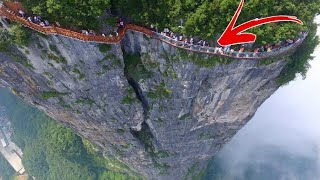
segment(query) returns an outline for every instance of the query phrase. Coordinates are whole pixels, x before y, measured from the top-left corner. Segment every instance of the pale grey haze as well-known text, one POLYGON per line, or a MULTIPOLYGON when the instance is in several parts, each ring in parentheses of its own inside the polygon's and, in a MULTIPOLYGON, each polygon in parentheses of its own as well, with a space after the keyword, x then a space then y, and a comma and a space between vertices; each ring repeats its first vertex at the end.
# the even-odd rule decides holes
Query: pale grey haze
MULTIPOLYGON (((293 180, 297 179, 308 180, 320 180, 320 47, 318 46, 314 53, 315 57, 307 74, 307 78, 303 80, 301 77, 281 88, 268 99, 258 110, 253 118, 231 141, 216 157, 210 167, 208 172, 207 179, 255 179, 274 179, 293 180)), ((318 16, 315 21, 320 24, 320 16, 318 16)), ((320 29, 318 26, 318 35, 320 35, 320 29)))

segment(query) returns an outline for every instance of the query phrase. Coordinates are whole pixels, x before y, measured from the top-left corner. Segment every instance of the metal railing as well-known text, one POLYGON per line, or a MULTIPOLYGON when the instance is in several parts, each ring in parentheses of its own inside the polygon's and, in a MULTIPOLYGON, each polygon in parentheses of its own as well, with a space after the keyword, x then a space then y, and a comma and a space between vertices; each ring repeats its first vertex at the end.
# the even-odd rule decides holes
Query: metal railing
POLYGON ((271 52, 256 52, 258 53, 250 52, 241 52, 235 51, 231 52, 229 51, 228 53, 224 52, 222 48, 216 47, 204 46, 187 43, 183 42, 184 41, 179 41, 165 35, 158 33, 156 33, 155 37, 160 40, 170 45, 183 49, 190 51, 208 54, 218 55, 227 57, 243 59, 263 59, 281 55, 292 50, 293 50, 303 42, 306 37, 307 37, 308 33, 303 33, 299 36, 295 42, 289 45, 280 47, 275 49, 272 49, 271 52))

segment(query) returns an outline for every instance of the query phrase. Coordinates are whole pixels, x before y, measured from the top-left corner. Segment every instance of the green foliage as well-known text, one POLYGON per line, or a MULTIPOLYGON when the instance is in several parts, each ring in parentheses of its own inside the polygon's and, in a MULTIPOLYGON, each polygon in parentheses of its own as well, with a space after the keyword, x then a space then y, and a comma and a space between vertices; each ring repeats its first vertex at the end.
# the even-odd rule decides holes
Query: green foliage
POLYGON ((283 69, 280 75, 277 80, 279 85, 285 85, 296 78, 299 74, 304 78, 305 78, 307 72, 310 67, 309 61, 315 58, 311 55, 314 51, 316 47, 319 43, 319 38, 316 34, 316 25, 313 25, 313 27, 309 33, 308 37, 305 40, 298 48, 293 55, 292 55, 287 63, 283 69))
POLYGON ((167 169, 171 167, 170 166, 164 163, 160 163, 159 160, 159 158, 164 158, 170 156, 170 153, 166 151, 161 150, 157 151, 156 150, 153 144, 152 140, 153 136, 147 124, 145 123, 146 122, 142 123, 142 129, 139 131, 135 132, 136 137, 142 142, 144 146, 146 151, 149 153, 152 158, 153 162, 154 163, 156 168, 158 168, 161 172, 162 173, 166 173, 167 169))
POLYGON ((156 154, 157 157, 162 158, 169 157, 171 154, 167 151, 159 150, 156 154))
POLYGON ((100 52, 105 53, 111 50, 112 48, 113 47, 109 44, 99 44, 99 48, 100 52))
MULTIPOLYGON (((72 107, 64 101, 63 100, 60 96, 58 104, 64 107, 65 108, 72 109, 72 107)), ((51 82, 50 86, 53 82, 49 81, 50 84, 51 82)))
POLYGON ((85 154, 82 143, 81 138, 74 133, 71 129, 68 129, 59 124, 57 124, 54 129, 48 131, 47 138, 48 142, 50 142, 50 146, 56 151, 53 153, 61 154, 70 160, 74 160, 75 161, 85 154))
POLYGON ((85 74, 80 72, 80 70, 76 68, 75 68, 71 71, 74 73, 78 74, 80 80, 84 79, 85 78, 85 74))
POLYGON ((0 28, 0 50, 1 52, 5 52, 8 51, 8 46, 10 45, 11 37, 9 33, 9 32, 2 28, 0 28))
POLYGON ((117 129, 117 132, 120 134, 122 134, 126 131, 123 129, 117 129))
POLYGON ((198 53, 193 53, 195 52, 189 53, 188 51, 184 50, 178 49, 179 55, 185 60, 189 60, 199 67, 207 68, 211 68, 218 64, 229 64, 236 60, 236 59, 224 57, 213 55, 209 55, 198 53))
MULTIPOLYGON (((106 158, 88 141, 82 139, 70 129, 63 126, 32 107, 27 105, 13 95, 3 89, 0 89, 0 94, 1 98, 0 105, 5 106, 7 110, 12 126, 14 133, 14 142, 23 149, 24 154, 23 163, 29 175, 35 176, 38 179, 42 179, 55 180, 59 179, 78 180, 92 180, 99 179, 103 180, 108 179, 139 179, 136 174, 131 172, 126 165, 112 158, 106 158)), ((0 173, 4 164, 3 164, 0 156, 0 173)))
POLYGON ((15 44, 23 46, 27 46, 31 41, 31 30, 27 28, 26 28, 19 24, 15 24, 10 27, 10 33, 12 36, 12 40, 15 44))
POLYGON ((185 114, 178 119, 180 120, 189 120, 191 116, 188 112, 187 114, 185 114))
POLYGON ((41 97, 44 99, 49 99, 50 98, 62 96, 67 94, 65 93, 64 93, 53 91, 46 91, 48 92, 43 92, 41 93, 41 97))
POLYGON ((109 17, 104 21, 109 25, 112 26, 115 26, 116 25, 119 18, 115 16, 111 16, 109 17))
POLYGON ((217 134, 212 135, 210 132, 203 132, 199 135, 199 139, 205 140, 214 139, 220 136, 217 134))
POLYGON ((51 53, 48 53, 48 59, 56 61, 58 64, 59 62, 59 57, 58 57, 55 55, 51 53))
POLYGON ((153 73, 147 70, 141 61, 140 55, 136 54, 131 54, 133 55, 127 54, 125 54, 124 58, 125 70, 125 74, 130 77, 134 79, 135 81, 139 81, 141 79, 146 79, 150 78, 153 74, 153 73))
POLYGON ((23 165, 27 168, 28 172, 31 172, 33 176, 37 177, 39 179, 46 179, 47 175, 48 177, 49 166, 46 160, 46 154, 43 148, 45 147, 43 145, 38 143, 33 143, 35 144, 27 144, 24 151, 24 157, 22 160, 23 165))
POLYGON ((128 178, 128 176, 124 174, 115 173, 110 171, 105 171, 99 178, 99 180, 108 180, 106 179, 111 180, 127 180, 128 178))
POLYGON ((127 96, 126 96, 122 99, 122 103, 124 104, 128 104, 128 105, 132 104, 137 101, 137 99, 133 88, 130 86, 127 91, 127 96))
MULTIPOLYGON (((235 12, 239 4, 239 0, 204 0, 200 1, 190 0, 111 0, 114 9, 118 9, 126 16, 132 18, 138 23, 150 25, 150 24, 154 24, 161 30, 165 27, 169 27, 176 32, 181 32, 189 36, 199 36, 208 39, 215 39, 217 34, 221 34, 229 23, 235 12), (183 28, 180 28, 180 19, 184 19, 183 28)), ((273 43, 290 38, 295 38, 300 31, 307 29, 308 22, 312 22, 315 14, 319 13, 320 5, 320 0, 308 1, 310 0, 301 0, 268 1, 246 0, 243 9, 237 21, 237 25, 252 19, 276 15, 291 15, 296 16, 306 23, 302 26, 295 23, 282 22, 269 24, 253 28, 249 31, 258 35, 257 36, 256 45, 260 45, 266 42, 273 43)))
POLYGON ((169 98, 172 92, 172 90, 168 89, 165 84, 166 83, 160 83, 159 85, 155 86, 155 88, 147 93, 148 97, 152 98, 153 99, 158 99, 169 98))
POLYGON ((132 104, 134 103, 136 99, 131 97, 127 95, 127 96, 124 97, 122 101, 123 104, 129 104, 127 105, 132 104))
POLYGON ((12 179, 13 176, 15 172, 13 168, 11 166, 3 156, 0 152, 0 177, 4 178, 2 179, 4 180, 8 180, 12 179))
POLYGON ((59 62, 60 62, 64 64, 67 64, 67 61, 65 57, 61 56, 60 55, 59 62))
POLYGON ((200 55, 199 54, 197 58, 197 56, 190 57, 191 61, 195 64, 200 67, 211 68, 213 67, 220 62, 222 62, 222 58, 220 57, 213 57, 209 59, 199 58, 199 56, 202 56, 200 55))
MULTIPOLYGON (((22 46, 27 46, 31 41, 31 34, 30 30, 25 28, 20 25, 13 25, 9 32, 2 28, 0 28, 0 51, 5 53, 10 56, 17 62, 26 67, 30 69, 34 69, 34 67, 30 64, 26 58, 19 55, 17 55, 17 51, 12 49, 12 45, 16 44, 22 46)), ((29 50, 25 50, 25 53, 28 54, 30 53, 29 50)))
MULTIPOLYGON (((147 152, 153 152, 154 150, 154 148, 152 144, 152 139, 151 141, 152 136, 151 132, 147 129, 143 127, 140 132, 139 130, 137 133, 137 135, 138 139, 143 143, 147 152)), ((144 126, 146 126, 145 124, 144 126)))
MULTIPOLYGON (((99 65, 108 60, 113 60, 115 65, 117 65, 121 64, 120 61, 121 60, 118 60, 114 54, 106 54, 104 58, 100 60, 99 59, 96 63, 98 64, 96 65, 99 65)), ((111 68, 110 66, 110 69, 104 69, 106 70, 110 70, 111 68)))
POLYGON ((38 1, 30 0, 23 0, 22 3, 26 9, 31 10, 35 14, 41 15, 43 17, 47 18, 51 22, 58 21, 63 26, 70 26, 88 29, 88 28, 93 29, 99 29, 99 25, 97 17, 103 15, 104 11, 109 7, 109 0, 96 0, 82 1, 66 0, 62 1, 44 0, 36 0, 38 1))
POLYGON ((60 53, 55 45, 50 44, 49 47, 49 49, 57 54, 61 54, 60 53))
POLYGON ((159 68, 160 64, 160 63, 156 61, 157 60, 151 58, 149 54, 143 54, 143 63, 146 67, 151 68, 159 68))
POLYGON ((96 103, 95 102, 95 101, 89 98, 80 98, 82 99, 77 99, 75 103, 78 104, 87 104, 91 106, 96 103))
POLYGON ((26 67, 30 69, 34 69, 33 65, 29 63, 27 59, 23 57, 12 55, 14 54, 10 54, 13 59, 17 62, 26 67))

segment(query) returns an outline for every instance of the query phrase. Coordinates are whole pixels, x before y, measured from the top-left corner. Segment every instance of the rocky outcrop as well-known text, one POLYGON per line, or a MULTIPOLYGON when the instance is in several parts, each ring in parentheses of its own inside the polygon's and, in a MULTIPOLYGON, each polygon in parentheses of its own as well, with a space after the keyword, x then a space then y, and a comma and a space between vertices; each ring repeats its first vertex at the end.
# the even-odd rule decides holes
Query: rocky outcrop
POLYGON ((74 129, 77 133, 98 145, 104 150, 106 155, 115 157, 124 162, 130 167, 149 179, 174 179, 189 178, 205 169, 207 161, 248 122, 262 103, 277 90, 278 86, 275 81, 286 62, 280 61, 267 65, 261 65, 256 61, 222 60, 206 55, 191 54, 177 49, 164 43, 135 32, 128 32, 121 44, 113 46, 82 42, 59 36, 44 36, 34 35, 32 43, 27 47, 16 47, 14 55, 0 54, 0 84, 9 88, 18 95, 34 105, 55 119, 74 129), (214 64, 205 62, 217 60, 224 63, 214 64), (133 57, 139 60, 133 63, 133 57), (23 61, 24 66, 16 61, 23 61))

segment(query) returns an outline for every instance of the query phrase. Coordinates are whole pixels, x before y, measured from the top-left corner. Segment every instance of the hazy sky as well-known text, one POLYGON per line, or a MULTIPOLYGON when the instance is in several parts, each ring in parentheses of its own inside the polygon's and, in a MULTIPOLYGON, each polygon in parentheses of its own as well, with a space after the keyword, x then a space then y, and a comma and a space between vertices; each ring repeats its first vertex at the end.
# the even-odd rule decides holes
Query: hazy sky
MULTIPOLYGON (((304 80, 300 77, 286 86, 282 87, 269 98, 259 109, 251 121, 241 130, 237 134, 231 141, 218 155, 228 164, 230 171, 235 170, 245 161, 252 159, 252 152, 259 147, 274 147, 279 150, 298 156, 302 156, 307 157, 315 154, 314 147, 317 143, 320 151, 320 47, 318 47, 314 53, 315 58, 310 64, 312 65, 307 74, 307 78, 304 80)), ((316 22, 320 23, 320 17, 317 17, 316 22)), ((320 28, 318 28, 318 35, 320 35, 320 28)), ((319 163, 318 168, 320 173, 320 160, 319 163)))
MULTIPOLYGON (((242 136, 250 136, 249 142, 255 141, 258 143, 275 143, 281 145, 283 140, 288 142, 285 146, 290 145, 290 143, 304 143, 306 138, 307 139, 320 142, 320 48, 319 45, 314 53, 315 59, 310 63, 311 67, 307 74, 307 78, 303 80, 301 77, 276 91, 258 110, 254 117, 240 133, 238 139, 242 136)), ((318 33, 320 36, 320 30, 318 27, 318 33)), ((320 17, 316 19, 320 22, 320 17)))

